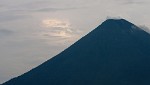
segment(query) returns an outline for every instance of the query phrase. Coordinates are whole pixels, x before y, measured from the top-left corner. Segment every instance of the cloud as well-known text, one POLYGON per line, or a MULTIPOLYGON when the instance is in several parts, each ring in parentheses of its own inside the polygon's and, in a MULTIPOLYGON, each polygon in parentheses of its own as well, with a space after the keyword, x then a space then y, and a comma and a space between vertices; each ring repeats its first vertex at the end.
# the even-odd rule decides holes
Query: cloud
POLYGON ((9 36, 14 33, 13 31, 5 29, 0 29, 0 39, 2 37, 9 36))
POLYGON ((32 11, 41 12, 48 12, 61 11, 67 10, 78 9, 76 8, 42 8, 40 9, 34 10, 32 11))
POLYGON ((117 16, 113 17, 115 16, 107 16, 106 19, 115 19, 118 20, 123 18, 119 16, 117 16))
POLYGON ((71 7, 73 8, 69 7, 71 8, 65 8, 61 7, 61 8, 50 7, 47 7, 43 8, 37 8, 33 9, 35 8, 31 9, 16 9, 12 11, 21 12, 26 12, 30 13, 35 12, 50 12, 63 11, 71 10, 75 9, 79 9, 80 8, 71 7))
POLYGON ((0 13, 0 22, 3 22, 16 20, 26 18, 30 17, 28 15, 20 14, 19 15, 16 11, 15 13, 9 12, 4 12, 0 13))
POLYGON ((76 35, 79 31, 76 30, 71 28, 71 25, 69 21, 62 20, 56 19, 47 19, 42 21, 44 27, 45 27, 47 28, 44 30, 47 30, 42 33, 44 36, 50 37, 65 38, 70 38, 76 35))
POLYGON ((123 4, 144 4, 144 2, 140 1, 129 1, 125 3, 123 4))
POLYGON ((54 37, 57 38, 55 37, 60 38, 67 38, 71 37, 71 33, 67 31, 63 30, 58 30, 60 31, 50 32, 50 31, 46 33, 43 34, 43 36, 52 37, 54 37))
POLYGON ((70 23, 66 21, 59 20, 55 19, 47 19, 42 21, 43 25, 45 25, 48 29, 48 27, 52 27, 59 28, 59 27, 62 28, 68 28, 70 25, 70 23))
POLYGON ((0 7, 3 7, 2 3, 1 5, 0 3, 0 7))
POLYGON ((65 38, 70 37, 71 32, 72 32, 70 28, 69 30, 70 26, 70 23, 69 22, 56 19, 45 19, 47 20, 43 20, 42 24, 43 22, 43 24, 47 29, 47 33, 44 34, 44 35, 56 37, 61 37, 65 38))
POLYGON ((134 4, 146 4, 147 2, 148 1, 138 0, 120 0, 124 3, 123 4, 127 5, 134 4))
POLYGON ((64 2, 64 0, 60 1, 55 0, 57 1, 50 0, 52 1, 48 0, 31 0, 33 1, 29 1, 25 3, 18 4, 12 7, 14 11, 15 10, 18 11, 33 12, 51 12, 60 11, 71 10, 81 8, 79 7, 69 5, 71 6, 64 5, 66 4, 70 3, 69 4, 71 3, 67 1, 68 2, 64 2))

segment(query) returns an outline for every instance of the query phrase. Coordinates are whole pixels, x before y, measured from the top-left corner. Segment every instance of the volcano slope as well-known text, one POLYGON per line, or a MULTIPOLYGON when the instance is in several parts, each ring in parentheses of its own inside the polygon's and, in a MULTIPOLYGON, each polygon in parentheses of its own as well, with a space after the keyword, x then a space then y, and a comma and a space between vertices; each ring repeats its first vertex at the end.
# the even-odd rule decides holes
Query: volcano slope
POLYGON ((108 19, 91 32, 79 40, 71 46, 59 54, 39 66, 24 74, 18 77, 14 78, 9 81, 1 85, 150 85, 150 34, 144 31, 133 24, 123 19, 108 19))

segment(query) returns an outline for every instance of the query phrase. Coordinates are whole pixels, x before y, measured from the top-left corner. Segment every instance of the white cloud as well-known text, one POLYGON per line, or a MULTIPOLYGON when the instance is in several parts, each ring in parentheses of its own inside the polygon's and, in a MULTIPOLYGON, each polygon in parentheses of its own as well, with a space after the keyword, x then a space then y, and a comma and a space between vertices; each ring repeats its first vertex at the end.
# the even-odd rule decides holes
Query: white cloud
POLYGON ((45 30, 47 31, 42 32, 43 35, 49 37, 54 37, 57 38, 55 37, 62 38, 71 38, 77 36, 77 32, 78 33, 76 29, 72 29, 70 22, 66 20, 52 19, 47 19, 42 21, 43 25, 46 29, 45 30))
POLYGON ((54 19, 47 19, 42 21, 43 25, 45 25, 48 29, 50 27, 51 28, 52 27, 57 28, 61 27, 59 28, 69 28, 70 27, 70 23, 67 21, 60 20, 54 19))

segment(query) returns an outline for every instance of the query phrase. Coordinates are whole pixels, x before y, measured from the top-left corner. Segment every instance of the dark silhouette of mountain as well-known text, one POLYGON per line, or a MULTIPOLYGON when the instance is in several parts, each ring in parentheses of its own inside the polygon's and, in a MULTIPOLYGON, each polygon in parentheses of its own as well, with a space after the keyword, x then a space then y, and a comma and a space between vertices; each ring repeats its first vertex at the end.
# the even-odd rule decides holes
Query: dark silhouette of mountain
POLYGON ((51 59, 47 61, 41 65, 26 73, 7 82, 1 85, 150 85, 150 35, 146 32, 139 28, 133 24, 123 19, 117 19, 119 20, 112 19, 108 19, 99 26, 94 30, 81 39, 61 53, 51 59))

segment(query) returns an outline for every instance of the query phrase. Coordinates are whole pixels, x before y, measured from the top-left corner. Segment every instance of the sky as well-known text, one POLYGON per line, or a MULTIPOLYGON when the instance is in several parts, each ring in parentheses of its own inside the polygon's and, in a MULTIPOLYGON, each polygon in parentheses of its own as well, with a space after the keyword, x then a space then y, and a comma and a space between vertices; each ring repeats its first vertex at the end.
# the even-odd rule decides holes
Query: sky
POLYGON ((95 28, 108 18, 123 18, 137 25, 147 29, 150 28, 150 10, 149 12, 150 4, 150 0, 0 0, 0 84, 12 78, 20 75, 34 68, 42 63, 47 60, 53 57, 68 47, 72 44, 79 39, 84 36, 95 28))

